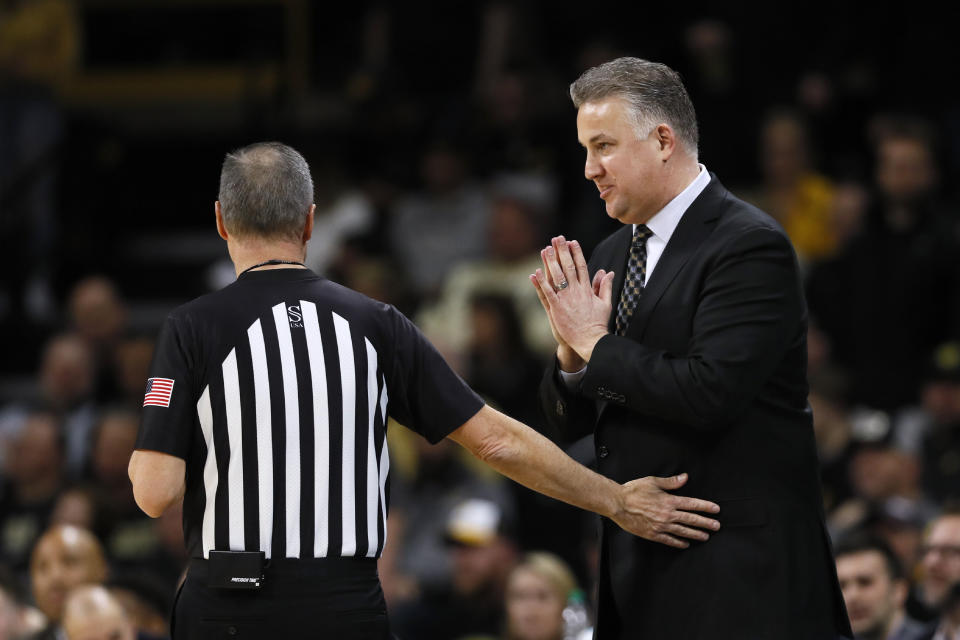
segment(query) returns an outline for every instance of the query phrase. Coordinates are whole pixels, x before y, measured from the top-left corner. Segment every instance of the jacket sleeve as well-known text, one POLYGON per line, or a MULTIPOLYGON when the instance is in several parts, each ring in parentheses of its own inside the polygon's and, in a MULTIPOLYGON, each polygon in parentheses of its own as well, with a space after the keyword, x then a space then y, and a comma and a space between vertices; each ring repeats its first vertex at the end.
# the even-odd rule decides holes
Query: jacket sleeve
POLYGON ((732 422, 755 398, 781 361, 789 346, 797 340, 805 324, 805 307, 801 293, 796 258, 788 239, 775 228, 756 228, 736 235, 719 251, 703 280, 693 318, 692 333, 687 353, 677 354, 650 348, 626 337, 607 335, 597 343, 582 382, 581 392, 585 397, 606 399, 638 412, 709 430, 722 428, 732 422))
POLYGON ((546 423, 552 432, 550 435, 567 442, 573 442, 593 431, 596 418, 596 402, 592 399, 584 398, 575 391, 569 390, 559 376, 559 366, 555 357, 552 364, 547 369, 539 389, 540 408, 546 423))

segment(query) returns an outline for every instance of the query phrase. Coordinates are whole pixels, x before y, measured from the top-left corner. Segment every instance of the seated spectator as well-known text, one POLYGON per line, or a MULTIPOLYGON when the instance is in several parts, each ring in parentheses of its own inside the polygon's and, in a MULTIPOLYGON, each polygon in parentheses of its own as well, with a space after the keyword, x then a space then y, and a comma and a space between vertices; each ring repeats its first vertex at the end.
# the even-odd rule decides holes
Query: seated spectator
POLYGON ((78 587, 70 591, 65 603, 62 626, 68 640, 135 640, 137 636, 131 621, 117 600, 102 586, 87 585, 78 587))
POLYGON ((813 160, 807 128, 797 113, 782 109, 769 114, 762 125, 760 154, 763 182, 755 192, 745 197, 778 220, 787 232, 801 260, 805 262, 817 261, 832 254, 837 249, 837 239, 831 217, 835 189, 829 180, 813 170, 813 160))
POLYGON ((507 618, 505 640, 563 640, 573 637, 574 632, 592 635, 588 620, 579 621, 585 625, 584 629, 568 629, 564 619, 564 610, 577 589, 576 581, 571 571, 560 558, 548 553, 537 552, 526 555, 510 574, 507 587, 506 602, 507 618))
POLYGON ((0 564, 0 640, 18 640, 37 633, 45 627, 45 617, 36 609, 28 605, 25 594, 15 576, 0 564))
POLYGON ((69 295, 69 306, 70 322, 77 334, 87 345, 93 354, 96 366, 96 374, 95 395, 100 402, 113 400, 118 392, 114 367, 115 351, 125 330, 127 319, 127 310, 114 283, 108 278, 101 276, 92 276, 83 279, 76 283, 69 295))
POLYGON ((39 609, 47 617, 47 626, 34 640, 53 640, 61 630, 65 601, 71 589, 82 585, 103 583, 107 574, 107 566, 101 545, 89 531, 72 526, 58 525, 47 530, 36 544, 31 557, 30 575, 34 599, 39 609))
POLYGON ((942 345, 934 351, 930 371, 923 386, 921 406, 927 422, 922 442, 923 478, 924 489, 931 498, 941 503, 960 500, 960 342, 953 341, 942 345))
POLYGON ((392 625, 400 637, 423 640, 448 640, 479 636, 495 636, 499 634, 505 621, 504 603, 508 575, 515 565, 517 550, 512 538, 512 525, 496 502, 474 498, 463 501, 454 508, 447 522, 447 539, 452 562, 452 588, 440 591, 424 592, 419 600, 397 607, 392 615, 392 625))
POLYGON ((136 504, 127 471, 127 466, 135 445, 139 423, 138 415, 129 409, 114 408, 105 411, 94 429, 90 463, 94 485, 102 500, 106 512, 108 532, 104 540, 105 550, 112 563, 118 566, 127 568, 152 558, 159 546, 153 521, 144 517, 142 512, 136 504))
POLYGON ((153 340, 145 337, 128 337, 119 342, 113 352, 116 392, 114 398, 119 404, 132 407, 140 407, 143 400, 145 382, 148 377, 148 370, 153 354, 155 345, 153 340))
POLYGON ((476 328, 470 323, 471 299, 480 295, 502 295, 512 301, 519 316, 522 336, 526 349, 542 356, 550 356, 557 347, 535 292, 530 285, 528 277, 541 265, 539 254, 553 201, 550 186, 531 176, 505 176, 494 182, 492 189, 494 195, 489 228, 487 232, 488 256, 481 260, 466 261, 451 269, 444 279, 437 301, 422 308, 416 319, 418 325, 444 353, 465 354, 476 337, 476 328))
POLYGON ((920 584, 920 591, 923 603, 935 613, 936 618, 930 627, 930 634, 923 636, 923 640, 953 640, 960 636, 960 509, 949 509, 930 524, 924 544, 922 561, 923 575, 920 584))
POLYGON ((834 361, 850 374, 850 403, 891 411, 915 402, 926 357, 937 345, 953 337, 960 320, 958 316, 960 246, 952 214, 938 203, 938 173, 932 134, 922 122, 902 121, 885 124, 876 142, 875 195, 873 206, 867 211, 862 229, 837 256, 812 268, 806 287, 811 314, 832 344, 834 361))
POLYGON ((40 535, 46 528, 58 494, 63 485, 64 445, 60 422, 54 413, 35 411, 28 414, 24 425, 6 451, 6 479, 0 487, 0 558, 17 572, 26 571, 30 551, 40 535))
POLYGON ((851 624, 857 640, 906 640, 916 638, 923 626, 907 618, 904 607, 910 587, 898 559, 889 546, 879 538, 856 536, 839 545, 835 552, 838 578, 851 624))
POLYGON ((490 203, 486 191, 470 179, 464 154, 446 143, 434 143, 423 155, 420 168, 424 189, 399 198, 389 216, 389 233, 391 249, 403 268, 406 276, 416 293, 422 298, 436 295, 447 273, 458 263, 480 259, 487 254, 487 231, 490 214, 490 203))
POLYGON ((176 590, 160 577, 145 571, 137 571, 112 576, 104 586, 110 594, 121 606, 138 634, 138 638, 168 636, 168 621, 173 604, 172 600, 176 590))

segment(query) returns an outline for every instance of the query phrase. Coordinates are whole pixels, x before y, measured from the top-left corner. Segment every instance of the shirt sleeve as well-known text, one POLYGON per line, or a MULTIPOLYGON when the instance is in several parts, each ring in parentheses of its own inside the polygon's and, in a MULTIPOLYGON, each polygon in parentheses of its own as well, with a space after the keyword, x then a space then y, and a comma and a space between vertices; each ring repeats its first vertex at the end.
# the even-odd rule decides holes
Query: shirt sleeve
POLYGON ((144 397, 140 427, 136 443, 136 449, 156 451, 187 459, 196 415, 196 403, 193 393, 191 358, 186 337, 174 316, 168 316, 160 331, 149 373, 144 397))
POLYGON ((414 324, 394 308, 389 307, 390 322, 393 329, 394 355, 391 378, 388 382, 388 414, 397 421, 423 436, 432 443, 438 442, 472 418, 484 405, 483 401, 449 366, 439 353, 414 324))

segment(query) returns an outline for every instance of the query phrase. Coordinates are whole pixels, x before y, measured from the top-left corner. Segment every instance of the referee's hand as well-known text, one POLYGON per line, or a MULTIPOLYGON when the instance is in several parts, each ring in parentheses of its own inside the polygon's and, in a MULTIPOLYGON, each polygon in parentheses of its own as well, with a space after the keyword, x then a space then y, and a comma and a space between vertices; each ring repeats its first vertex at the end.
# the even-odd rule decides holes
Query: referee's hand
POLYGON ((677 548, 687 548, 690 540, 705 541, 709 539, 708 531, 717 531, 721 525, 718 521, 693 512, 715 514, 719 512, 719 506, 715 503, 699 499, 673 495, 670 491, 676 490, 686 483, 688 477, 686 473, 665 478, 650 476, 631 481, 623 485, 622 510, 611 518, 623 529, 643 538, 677 548))

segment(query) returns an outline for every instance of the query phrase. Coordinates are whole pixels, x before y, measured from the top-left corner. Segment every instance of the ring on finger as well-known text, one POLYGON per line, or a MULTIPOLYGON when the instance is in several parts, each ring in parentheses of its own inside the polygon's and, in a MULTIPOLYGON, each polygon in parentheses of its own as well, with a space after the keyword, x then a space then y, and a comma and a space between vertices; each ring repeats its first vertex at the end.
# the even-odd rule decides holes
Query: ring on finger
POLYGON ((556 290, 559 291, 567 288, 568 286, 568 281, 564 280, 563 280, 556 286, 556 290))

